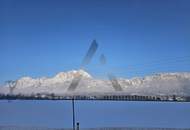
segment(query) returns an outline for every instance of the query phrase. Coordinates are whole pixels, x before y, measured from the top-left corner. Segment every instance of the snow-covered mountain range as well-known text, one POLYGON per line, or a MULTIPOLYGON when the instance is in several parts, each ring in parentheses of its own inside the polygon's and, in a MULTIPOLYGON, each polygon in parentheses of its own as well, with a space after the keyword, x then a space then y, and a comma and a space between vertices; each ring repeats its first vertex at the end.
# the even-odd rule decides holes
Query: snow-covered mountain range
MULTIPOLYGON (((74 71, 65 72, 61 72, 56 75, 53 77, 49 78, 45 77, 39 78, 24 77, 19 79, 18 80, 13 82, 9 82, 4 85, 0 87, 0 93, 6 94, 10 93, 10 88, 13 87, 12 92, 13 94, 17 94, 21 93, 22 94, 43 93, 66 94, 71 94, 76 93, 74 94, 91 93, 101 93, 99 94, 106 93, 119 93, 114 90, 114 88, 110 80, 106 80, 96 79, 94 78, 84 70, 77 70, 79 71, 74 70, 74 71), (77 75, 83 76, 75 90, 76 91, 68 91, 68 87, 69 87, 72 81, 77 75)), ((122 90, 124 91, 118 92, 123 94, 150 95, 171 95, 190 96, 190 75, 189 71, 184 73, 164 73, 148 76, 141 78, 139 77, 130 79, 126 79, 118 78, 118 82, 122 88, 122 90)))

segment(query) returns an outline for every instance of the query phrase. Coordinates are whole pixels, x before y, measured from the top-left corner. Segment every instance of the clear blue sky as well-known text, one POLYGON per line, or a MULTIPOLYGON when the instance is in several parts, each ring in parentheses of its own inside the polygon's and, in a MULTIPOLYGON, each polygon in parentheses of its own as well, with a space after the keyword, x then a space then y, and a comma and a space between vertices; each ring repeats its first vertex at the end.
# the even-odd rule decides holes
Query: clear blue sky
POLYGON ((178 72, 190 71, 190 0, 131 0, 0 0, 0 83, 10 79, 17 79, 26 75, 34 77, 47 76, 52 76, 58 72, 62 71, 66 71, 79 68, 82 60, 92 40, 96 39, 99 45, 99 47, 92 62, 87 69, 94 76, 100 76, 107 71, 111 71, 118 76, 122 76, 127 77, 147 75, 154 73, 165 72, 178 72), (108 61, 106 66, 102 69, 99 63, 99 56, 103 53, 108 61))

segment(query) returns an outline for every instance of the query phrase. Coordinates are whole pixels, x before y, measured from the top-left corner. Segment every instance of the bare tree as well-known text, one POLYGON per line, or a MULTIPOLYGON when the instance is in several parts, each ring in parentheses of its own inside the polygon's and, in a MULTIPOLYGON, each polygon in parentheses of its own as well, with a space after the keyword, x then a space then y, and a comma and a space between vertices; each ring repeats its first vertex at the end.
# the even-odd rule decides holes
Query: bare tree
POLYGON ((9 89, 9 94, 12 95, 13 95, 13 92, 16 87, 17 83, 17 79, 16 81, 10 80, 6 81, 7 85, 8 83, 9 89))

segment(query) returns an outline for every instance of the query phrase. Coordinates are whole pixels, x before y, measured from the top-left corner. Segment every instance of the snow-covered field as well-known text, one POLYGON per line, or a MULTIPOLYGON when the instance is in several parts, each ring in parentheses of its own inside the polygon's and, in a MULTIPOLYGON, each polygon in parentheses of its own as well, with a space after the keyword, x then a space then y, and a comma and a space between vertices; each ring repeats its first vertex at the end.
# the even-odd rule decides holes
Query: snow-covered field
MULTIPOLYGON (((108 101, 75 101, 76 122, 80 122, 80 128, 89 128, 112 127, 126 127, 149 128, 190 128, 190 122, 189 124, 190 116, 190 103, 184 102, 180 103, 174 102, 144 102, 108 101)), ((49 101, 45 100, 41 101, 30 101, 18 100, 9 102, 4 100, 0 100, 0 126, 21 126, 28 127, 33 126, 37 127, 54 128, 72 128, 72 105, 71 101, 66 100, 54 101, 49 101)))
MULTIPOLYGON (((80 130, 190 130, 190 129, 176 128, 127 128, 129 127, 123 128, 112 128, 107 127, 103 128, 88 128, 84 129, 84 128, 80 130)), ((61 128, 51 128, 35 127, 27 127, 11 126, 0 126, 0 130, 73 130, 70 128, 71 129, 61 128)))

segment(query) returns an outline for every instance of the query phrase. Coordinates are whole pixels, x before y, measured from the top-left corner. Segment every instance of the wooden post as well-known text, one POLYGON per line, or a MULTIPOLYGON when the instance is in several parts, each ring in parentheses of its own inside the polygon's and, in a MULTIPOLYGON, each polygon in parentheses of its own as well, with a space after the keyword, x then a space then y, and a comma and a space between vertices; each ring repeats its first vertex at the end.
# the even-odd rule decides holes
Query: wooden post
POLYGON ((77 130, 79 130, 80 126, 79 128, 79 122, 77 122, 77 130))

